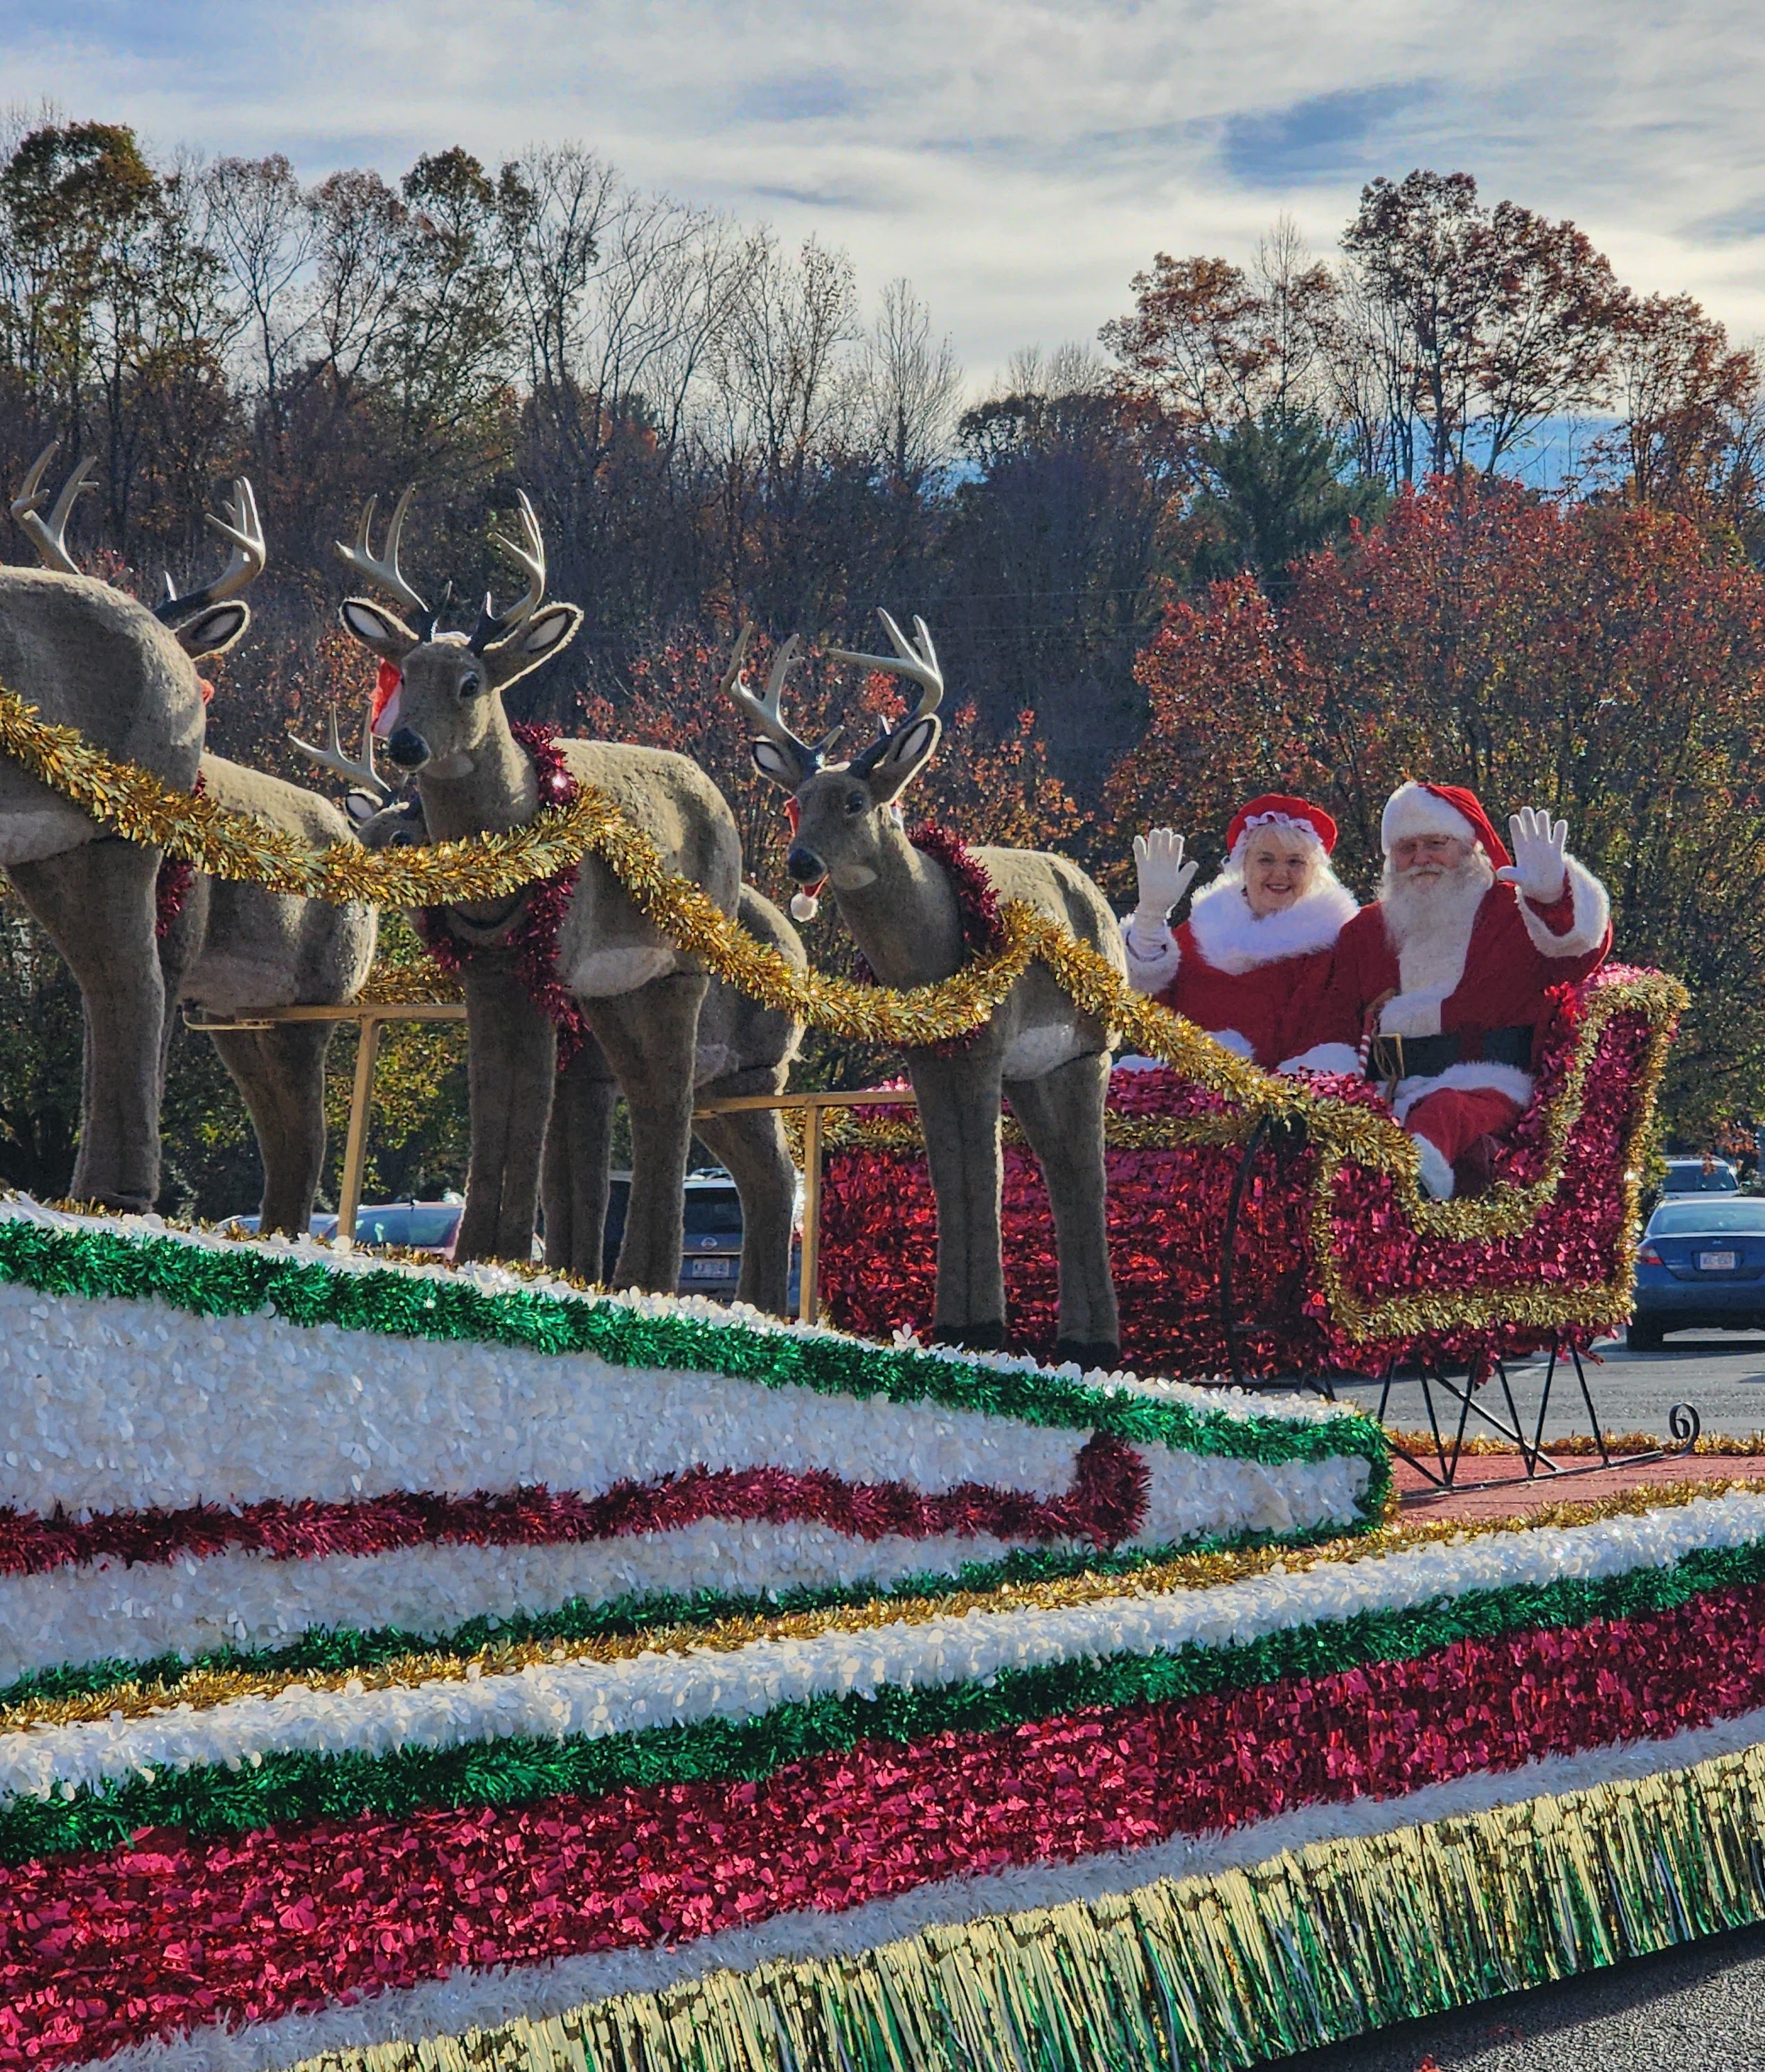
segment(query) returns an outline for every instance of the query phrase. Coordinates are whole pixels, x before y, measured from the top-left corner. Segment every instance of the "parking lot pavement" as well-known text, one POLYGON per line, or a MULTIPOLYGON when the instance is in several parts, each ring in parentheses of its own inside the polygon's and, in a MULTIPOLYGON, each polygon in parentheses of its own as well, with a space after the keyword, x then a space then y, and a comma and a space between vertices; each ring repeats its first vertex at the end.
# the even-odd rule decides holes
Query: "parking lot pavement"
POLYGON ((1752 1928, 1430 2021, 1406 2024, 1339 2046, 1266 2063, 1266 2072, 1417 2072, 1429 2066, 1442 2072, 1765 2072, 1765 1928, 1752 1928))
MULTIPOLYGON (((1671 1405, 1685 1400, 1697 1408, 1705 1432, 1744 1437, 1765 1430, 1765 1334, 1710 1331, 1670 1338, 1660 1353, 1632 1353, 1618 1339, 1599 1346, 1599 1363, 1586 1361, 1587 1375, 1602 1424, 1609 1432, 1667 1434, 1671 1405)), ((1572 1367, 1560 1364, 1553 1383, 1545 1437, 1561 1437, 1588 1431, 1588 1420, 1572 1367)), ((1528 1360, 1509 1367, 1510 1378, 1528 1435, 1534 1426, 1545 1369, 1544 1360, 1528 1360)), ((1426 1420, 1419 1384, 1398 1382, 1393 1388, 1387 1421, 1407 1430, 1425 1429, 1426 1420)), ((1377 1383, 1338 1385, 1337 1392, 1373 1408, 1379 1400, 1377 1383)), ((1467 1432, 1494 1436, 1473 1416, 1467 1432)), ((1498 1392, 1491 1383, 1484 1396, 1494 1408, 1498 1392)))

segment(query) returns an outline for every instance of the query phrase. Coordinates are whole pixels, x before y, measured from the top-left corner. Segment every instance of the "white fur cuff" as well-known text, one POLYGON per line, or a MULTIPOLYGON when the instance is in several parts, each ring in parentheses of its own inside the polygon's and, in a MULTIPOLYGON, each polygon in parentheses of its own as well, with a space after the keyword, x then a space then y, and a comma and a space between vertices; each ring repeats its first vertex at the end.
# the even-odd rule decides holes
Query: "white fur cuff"
POLYGON ((1180 951, 1167 923, 1158 923, 1150 927, 1137 911, 1120 921, 1121 934, 1127 962, 1127 976, 1131 987, 1138 993, 1155 994, 1164 990, 1175 976, 1180 964, 1180 951))
POLYGON ((1603 885, 1577 858, 1566 857, 1568 889, 1572 898, 1572 923, 1567 933, 1558 935, 1547 926, 1537 907, 1524 896, 1518 898, 1519 911, 1531 940, 1543 956, 1553 958, 1580 957, 1599 948, 1610 922, 1609 899, 1603 885))
POLYGON ((1319 1074, 1342 1074, 1359 1076, 1361 1071, 1361 1062, 1357 1047, 1343 1042, 1324 1042, 1316 1045, 1279 1064, 1279 1071, 1284 1075, 1307 1072, 1319 1074))
POLYGON ((1455 1177, 1451 1166, 1437 1146, 1426 1138, 1417 1136, 1411 1140, 1416 1144, 1419 1157, 1419 1181, 1424 1192, 1436 1200, 1451 1199, 1455 1193, 1455 1177))
POLYGON ((1492 1091, 1504 1094, 1523 1108, 1530 1103, 1534 1083, 1529 1072, 1493 1061, 1469 1060, 1456 1063, 1435 1075, 1409 1076, 1399 1081, 1393 1105, 1396 1118, 1402 1123, 1418 1103, 1435 1093, 1447 1091, 1492 1091))

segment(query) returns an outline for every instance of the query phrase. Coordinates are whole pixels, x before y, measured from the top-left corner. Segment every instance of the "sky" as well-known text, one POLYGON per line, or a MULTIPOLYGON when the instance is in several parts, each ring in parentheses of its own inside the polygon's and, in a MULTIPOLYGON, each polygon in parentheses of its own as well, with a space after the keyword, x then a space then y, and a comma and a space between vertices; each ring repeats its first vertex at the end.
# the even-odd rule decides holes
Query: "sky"
POLYGON ((1578 221, 1635 288, 1695 294, 1743 340, 1765 331, 1765 10, 1728 0, 1150 0, 1137 6, 1054 0, 0 0, 0 103, 27 109, 47 97, 72 117, 128 121, 155 148, 288 155, 307 178, 350 162, 398 175, 419 152, 461 143, 488 163, 535 142, 589 143, 634 181, 848 249, 868 290, 909 277, 978 382, 1021 347, 1086 339, 1131 302, 1130 279, 1159 250, 1245 257, 1283 213, 1328 255, 1367 179, 1422 166, 1473 172, 1484 191, 1578 221))

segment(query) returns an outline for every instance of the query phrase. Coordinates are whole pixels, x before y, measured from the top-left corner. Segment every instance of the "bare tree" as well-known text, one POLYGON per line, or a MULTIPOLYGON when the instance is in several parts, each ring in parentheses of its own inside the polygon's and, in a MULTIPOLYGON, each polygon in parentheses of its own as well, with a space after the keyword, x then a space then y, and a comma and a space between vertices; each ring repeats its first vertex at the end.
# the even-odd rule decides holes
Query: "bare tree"
POLYGON ((934 339, 930 310, 904 278, 889 282, 883 290, 875 320, 864 343, 861 364, 864 442, 879 461, 887 482, 917 492, 948 459, 953 446, 955 414, 963 386, 963 373, 949 335, 934 339))
POLYGON ((283 429, 282 394, 290 364, 313 330, 316 314, 309 277, 318 245, 318 220, 286 157, 277 153, 257 160, 224 157, 203 173, 199 189, 203 240, 220 257, 253 343, 256 364, 252 372, 273 434, 279 440, 283 429))

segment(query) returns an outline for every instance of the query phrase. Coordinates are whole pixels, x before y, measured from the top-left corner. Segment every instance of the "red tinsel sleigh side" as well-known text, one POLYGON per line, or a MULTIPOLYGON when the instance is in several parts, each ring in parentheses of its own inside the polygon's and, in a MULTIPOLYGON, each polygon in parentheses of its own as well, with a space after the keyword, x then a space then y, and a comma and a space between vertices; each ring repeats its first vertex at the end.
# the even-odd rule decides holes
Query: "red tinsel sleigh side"
MULTIPOLYGON (((1452 1232, 1417 1228, 1390 1170, 1349 1159, 1328 1173, 1315 1145, 1269 1145, 1250 1167, 1233 1251, 1233 1309, 1243 1372, 1258 1375, 1377 1374, 1394 1358, 1456 1366, 1571 1340, 1583 1345, 1628 1315, 1640 1156, 1664 1051, 1683 993, 1660 975, 1611 967, 1582 988, 1561 990, 1541 1042, 1536 1098, 1497 1161, 1496 1190, 1455 1211, 1452 1232), (1559 1158, 1555 1182, 1533 1211, 1517 1217, 1508 1189, 1545 1182, 1559 1158)), ((1162 1068, 1114 1074, 1109 1112, 1109 1223, 1125 1365, 1140 1371, 1211 1378, 1230 1368, 1219 1293, 1229 1201, 1252 1124, 1226 1102, 1162 1068)), ((832 1322, 884 1340, 903 1326, 930 1335, 934 1282, 936 1211, 917 1130, 910 1120, 849 1122, 834 1140, 822 1190, 821 1294, 832 1322)), ((1053 1227, 1040 1168, 1008 1123, 1004 1186, 1004 1248, 1012 1342, 1038 1352, 1053 1346, 1058 1288, 1053 1227)), ((1357 1104, 1379 1103, 1365 1083, 1336 1080, 1332 1090, 1357 1104)))

